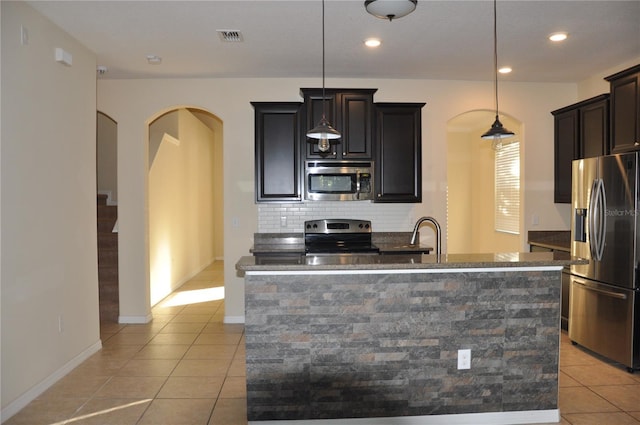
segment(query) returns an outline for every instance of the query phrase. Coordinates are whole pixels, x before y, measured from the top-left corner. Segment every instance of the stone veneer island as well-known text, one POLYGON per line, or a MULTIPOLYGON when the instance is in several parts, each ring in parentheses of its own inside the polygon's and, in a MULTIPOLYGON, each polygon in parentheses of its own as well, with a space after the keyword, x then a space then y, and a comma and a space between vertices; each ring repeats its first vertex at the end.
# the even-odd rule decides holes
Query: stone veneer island
POLYGON ((245 321, 247 376, 247 414, 249 423, 298 424, 527 424, 559 421, 558 388, 561 270, 564 265, 585 263, 564 253, 510 253, 466 255, 384 255, 261 257, 242 257, 235 266, 245 279, 245 321), (471 369, 458 369, 459 349, 471 349, 471 369))

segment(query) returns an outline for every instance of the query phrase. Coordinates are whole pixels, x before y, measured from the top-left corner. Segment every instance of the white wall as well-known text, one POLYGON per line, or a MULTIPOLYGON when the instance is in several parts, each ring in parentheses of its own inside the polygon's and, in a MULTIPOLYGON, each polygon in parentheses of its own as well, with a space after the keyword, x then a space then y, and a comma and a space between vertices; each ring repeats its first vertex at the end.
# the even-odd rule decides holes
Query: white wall
POLYGON ((9 417, 93 352, 100 348, 99 329, 96 216, 96 65, 95 56, 78 42, 46 20, 24 2, 4 2, 0 4, 2 11, 1 33, 2 77, 1 179, 2 206, 1 273, 2 419, 9 417), (72 55, 72 67, 55 63, 53 50, 60 46, 72 55), (29 35, 27 46, 20 43, 20 24, 27 28, 29 35))
MULTIPOLYGON (((121 314, 139 319, 148 314, 148 281, 148 261, 144 261, 145 244, 147 183, 144 173, 147 138, 145 127, 152 116, 180 105, 192 105, 211 112, 224 122, 224 182, 226 321, 243 320, 244 310, 243 280, 236 275, 234 266, 239 257, 248 254, 258 222, 258 209, 254 201, 254 138, 252 101, 300 101, 299 88, 319 85, 318 79, 155 79, 151 80, 98 80, 98 108, 118 121, 120 245, 120 257, 126 260, 120 263, 121 314)), ((422 114, 423 140, 423 203, 408 206, 407 217, 433 215, 446 229, 446 160, 447 121, 466 111, 493 108, 493 82, 414 80, 374 80, 328 79, 327 87, 379 88, 374 99, 379 102, 403 101, 410 102, 427 102, 422 114)), ((524 139, 522 172, 525 177, 524 232, 530 229, 569 229, 569 206, 553 204, 553 120, 550 111, 576 101, 576 84, 505 83, 500 86, 501 110, 521 122, 524 139), (539 224, 535 227, 528 225, 533 214, 538 216, 539 224)), ((407 231, 404 224, 396 230, 407 231)), ((424 232, 429 244, 429 232, 424 232)))

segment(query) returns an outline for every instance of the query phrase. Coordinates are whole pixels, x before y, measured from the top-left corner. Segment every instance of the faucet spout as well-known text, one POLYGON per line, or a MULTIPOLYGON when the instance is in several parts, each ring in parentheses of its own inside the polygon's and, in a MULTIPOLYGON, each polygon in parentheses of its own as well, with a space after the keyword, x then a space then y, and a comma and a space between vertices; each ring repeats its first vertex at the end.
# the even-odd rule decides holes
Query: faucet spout
POLYGON ((426 221, 431 223, 435 227, 436 241, 436 253, 439 257, 441 254, 441 228, 437 220, 432 217, 420 217, 417 221, 414 227, 410 242, 411 245, 415 245, 417 236, 418 230, 422 223, 426 221))

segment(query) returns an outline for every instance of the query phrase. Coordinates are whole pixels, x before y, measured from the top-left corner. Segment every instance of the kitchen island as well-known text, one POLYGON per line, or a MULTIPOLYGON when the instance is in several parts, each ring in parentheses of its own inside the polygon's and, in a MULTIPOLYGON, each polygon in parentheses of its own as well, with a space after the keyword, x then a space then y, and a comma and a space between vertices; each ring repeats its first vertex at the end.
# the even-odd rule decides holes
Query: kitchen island
POLYGON ((521 424, 559 421, 558 398, 558 370, 561 272, 563 266, 585 262, 560 252, 453 255, 382 255, 242 257, 235 266, 245 277, 245 321, 247 368, 247 415, 250 423, 276 423, 299 424, 320 418, 324 421, 308 423, 373 424, 521 424), (458 350, 470 350, 470 369, 458 369, 458 350))

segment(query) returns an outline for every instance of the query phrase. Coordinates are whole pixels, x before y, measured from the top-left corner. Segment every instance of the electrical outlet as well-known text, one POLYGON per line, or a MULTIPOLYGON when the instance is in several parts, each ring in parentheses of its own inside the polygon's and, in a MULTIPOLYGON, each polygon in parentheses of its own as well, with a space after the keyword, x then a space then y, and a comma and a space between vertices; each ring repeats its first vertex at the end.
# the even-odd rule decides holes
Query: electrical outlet
POLYGON ((285 216, 281 216, 280 219, 280 227, 287 227, 287 217, 285 216))
POLYGON ((469 349, 461 349, 459 350, 458 351, 458 368, 459 370, 464 369, 470 369, 471 365, 471 350, 469 349))
POLYGON ((63 327, 63 320, 61 315, 59 315, 58 320, 58 327, 59 333, 62 333, 64 328, 63 327))

